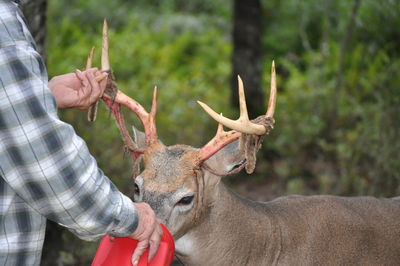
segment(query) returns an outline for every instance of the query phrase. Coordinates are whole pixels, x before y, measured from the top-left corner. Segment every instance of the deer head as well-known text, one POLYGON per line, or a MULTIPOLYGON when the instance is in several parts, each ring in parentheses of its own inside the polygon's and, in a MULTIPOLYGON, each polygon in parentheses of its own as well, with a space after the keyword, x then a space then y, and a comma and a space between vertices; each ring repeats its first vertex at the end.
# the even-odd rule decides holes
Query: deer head
MULTIPOLYGON (((102 98, 115 117, 120 129, 126 147, 131 153, 135 165, 134 169, 135 189, 134 200, 147 202, 151 206, 162 223, 168 227, 175 239, 180 237, 188 230, 204 219, 208 211, 208 207, 218 198, 218 191, 215 189, 223 176, 237 172, 245 167, 248 172, 253 172, 255 163, 255 154, 261 144, 263 137, 272 129, 274 121, 273 117, 276 100, 276 81, 275 68, 273 62, 271 74, 271 89, 268 110, 266 114, 250 121, 248 117, 242 79, 238 77, 239 87, 240 117, 234 121, 216 113, 204 103, 198 102, 207 113, 219 123, 216 135, 205 145, 201 148, 196 148, 186 145, 165 146, 158 138, 156 130, 157 88, 154 89, 152 108, 149 113, 137 102, 120 91, 111 74, 109 79, 110 81, 102 98), (126 129, 121 112, 121 105, 125 106, 138 116, 144 127, 144 134, 134 128, 134 138, 132 139, 126 129), (144 170, 138 175, 138 163, 143 157, 144 170), (223 131, 223 125, 233 130, 223 131)), ((102 71, 111 72, 108 57, 107 24, 105 20, 103 34, 102 71)))

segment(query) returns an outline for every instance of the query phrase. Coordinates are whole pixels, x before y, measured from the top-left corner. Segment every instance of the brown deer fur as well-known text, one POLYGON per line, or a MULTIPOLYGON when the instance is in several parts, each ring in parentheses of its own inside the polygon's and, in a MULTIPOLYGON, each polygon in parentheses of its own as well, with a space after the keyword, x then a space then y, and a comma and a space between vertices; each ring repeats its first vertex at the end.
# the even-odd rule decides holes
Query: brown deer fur
MULTIPOLYGON (((148 202, 156 213, 157 217, 166 225, 173 235, 177 244, 176 255, 186 265, 400 265, 400 198, 386 199, 378 199, 370 197, 300 196, 282 197, 269 202, 254 202, 243 198, 233 192, 220 181, 219 177, 202 168, 202 176, 196 176, 194 169, 196 150, 190 146, 180 145, 169 147, 159 144, 144 155, 145 169, 136 181, 141 191, 135 195, 135 200, 148 202), (195 198, 190 208, 177 204, 181 197, 187 194, 193 194, 195 198)), ((205 162, 212 168, 221 170, 231 165, 239 164, 244 158, 239 152, 237 140, 223 149, 205 162)))

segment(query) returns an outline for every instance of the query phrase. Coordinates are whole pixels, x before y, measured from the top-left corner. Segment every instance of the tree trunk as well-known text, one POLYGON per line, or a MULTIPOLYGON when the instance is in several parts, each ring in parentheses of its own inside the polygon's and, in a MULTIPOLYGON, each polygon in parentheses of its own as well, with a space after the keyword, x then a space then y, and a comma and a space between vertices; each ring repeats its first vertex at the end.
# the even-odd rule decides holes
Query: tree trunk
POLYGON ((261 88, 262 66, 262 45, 261 41, 262 31, 262 12, 260 0, 234 0, 234 14, 233 37, 233 48, 232 63, 233 67, 231 81, 232 96, 231 100, 233 107, 238 107, 238 94, 237 90, 238 86, 237 75, 240 75, 244 83, 246 99, 250 118, 254 118, 261 113, 264 107, 264 94, 261 88))
POLYGON ((47 33, 46 22, 47 0, 21 0, 17 1, 20 5, 20 9, 21 9, 25 17, 30 31, 35 40, 37 47, 38 52, 40 53, 44 61, 46 62, 46 39, 47 33))
MULTIPOLYGON (((348 23, 343 37, 341 41, 340 52, 338 62, 338 68, 336 76, 336 80, 334 89, 333 106, 333 112, 332 116, 333 116, 332 120, 331 125, 335 126, 337 124, 339 109, 339 102, 340 94, 342 90, 342 79, 345 59, 349 41, 352 35, 353 29, 355 25, 355 21, 358 14, 358 11, 360 6, 361 0, 354 0, 351 15, 348 23)), ((331 128, 332 136, 335 127, 331 128)))

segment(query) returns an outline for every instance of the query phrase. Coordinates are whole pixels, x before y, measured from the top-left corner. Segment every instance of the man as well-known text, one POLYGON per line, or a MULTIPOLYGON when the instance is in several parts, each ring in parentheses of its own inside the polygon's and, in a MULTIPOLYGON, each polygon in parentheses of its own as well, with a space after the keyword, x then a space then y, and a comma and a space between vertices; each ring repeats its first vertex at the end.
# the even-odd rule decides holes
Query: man
POLYGON ((90 155, 84 141, 77 136, 71 126, 59 120, 57 116, 57 107, 86 109, 101 95, 105 88, 106 81, 96 82, 95 77, 101 73, 95 68, 83 72, 79 71, 56 77, 48 83, 45 66, 35 49, 35 45, 16 3, 9 0, 0 0, 0 198, 0 265, 39 265, 44 237, 46 219, 52 220, 66 227, 80 238, 87 240, 97 240, 107 233, 114 236, 127 236, 140 241, 132 257, 132 264, 137 264, 140 256, 150 244, 150 260, 158 248, 162 233, 161 227, 150 207, 143 203, 134 203, 127 197, 122 194, 97 166, 95 159, 90 155))

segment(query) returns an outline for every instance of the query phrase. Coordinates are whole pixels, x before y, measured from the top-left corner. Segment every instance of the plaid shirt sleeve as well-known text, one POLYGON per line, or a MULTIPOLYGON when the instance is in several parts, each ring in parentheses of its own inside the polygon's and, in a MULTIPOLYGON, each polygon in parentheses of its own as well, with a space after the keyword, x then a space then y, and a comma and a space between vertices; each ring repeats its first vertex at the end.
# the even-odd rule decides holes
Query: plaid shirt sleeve
MULTIPOLYGON (((84 141, 76 135, 71 126, 59 120, 55 100, 48 87, 46 69, 39 55, 35 50, 32 38, 16 5, 10 1, 1 1, 0 6, 0 176, 0 262, 3 248, 9 251, 28 244, 21 244, 21 231, 26 243, 43 234, 44 228, 43 223, 44 217, 63 225, 80 237, 87 240, 95 240, 107 233, 119 236, 126 236, 134 232, 138 224, 138 215, 133 203, 129 198, 123 195, 98 167, 95 160, 89 153, 84 141), (4 247, 5 242, 9 247, 4 247)), ((25 247, 27 252, 36 247, 25 247)))

